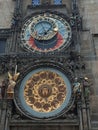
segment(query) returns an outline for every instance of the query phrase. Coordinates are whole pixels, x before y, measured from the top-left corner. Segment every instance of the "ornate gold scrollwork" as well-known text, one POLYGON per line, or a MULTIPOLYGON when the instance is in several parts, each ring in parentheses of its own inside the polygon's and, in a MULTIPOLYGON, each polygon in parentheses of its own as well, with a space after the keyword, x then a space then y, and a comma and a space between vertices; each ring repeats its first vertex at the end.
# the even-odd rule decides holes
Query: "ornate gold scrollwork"
POLYGON ((59 108, 62 104, 66 98, 66 85, 63 79, 60 75, 55 72, 53 72, 49 70, 46 70, 38 72, 34 74, 33 74, 31 78, 30 77, 26 83, 24 90, 24 95, 26 103, 34 110, 38 112, 50 112, 59 108))

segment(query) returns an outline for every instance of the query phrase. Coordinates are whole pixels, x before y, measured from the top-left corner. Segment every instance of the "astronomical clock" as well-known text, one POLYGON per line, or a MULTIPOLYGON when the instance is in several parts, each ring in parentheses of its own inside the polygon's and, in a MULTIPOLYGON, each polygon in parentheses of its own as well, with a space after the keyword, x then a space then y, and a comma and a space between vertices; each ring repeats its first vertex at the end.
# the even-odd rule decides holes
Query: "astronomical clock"
POLYGON ((68 18, 61 17, 61 16, 51 12, 44 12, 42 13, 32 14, 31 17, 25 20, 22 28, 21 35, 21 46, 26 49, 30 51, 31 52, 35 52, 39 53, 48 52, 60 51, 64 48, 66 48, 70 45, 72 36, 72 33, 70 25, 68 21, 68 18))
MULTIPOLYGON (((39 65, 32 65, 32 69, 25 74, 18 86, 15 87, 15 103, 20 111, 25 115, 30 118, 37 119, 50 119, 61 116, 62 115, 67 111, 69 110, 72 103, 72 84, 70 79, 67 73, 68 69, 67 71, 63 66, 59 66, 59 64, 54 61, 52 62, 48 60, 48 62, 44 60, 44 63, 40 63, 45 59, 39 59, 39 64, 37 63, 39 65), (17 91, 19 92, 17 96, 17 91)), ((47 11, 45 12, 38 12, 31 15, 25 19, 21 30, 21 37, 20 35, 21 43, 21 47, 27 51, 33 54, 35 53, 39 54, 46 53, 50 53, 53 55, 54 52, 62 52, 62 50, 66 49, 70 46, 72 37, 72 30, 69 22, 69 18, 68 17, 63 15, 59 15, 59 13, 55 13, 47 11)), ((60 56, 56 56, 57 59, 60 56)))
POLYGON ((40 55, 45 53, 46 54, 51 54, 50 57, 45 56, 36 58, 35 61, 32 59, 34 62, 27 70, 20 82, 16 85, 15 89, 14 100, 17 107, 22 114, 31 119, 35 119, 39 120, 44 119, 53 119, 61 116, 68 111, 69 111, 73 102, 72 91, 72 76, 69 71, 63 64, 61 66, 60 60, 56 61, 56 59, 60 59, 59 55, 55 55, 54 56, 54 52, 57 52, 59 54, 63 51, 65 51, 66 52, 71 43, 72 35, 72 30, 70 24, 69 19, 66 15, 56 12, 55 13, 51 11, 43 11, 45 12, 40 12, 34 13, 27 17, 24 21, 21 30, 20 38, 21 42, 20 45, 24 50, 33 55, 35 54, 35 53, 40 55), (55 58, 55 59, 50 60, 53 55, 55 58))

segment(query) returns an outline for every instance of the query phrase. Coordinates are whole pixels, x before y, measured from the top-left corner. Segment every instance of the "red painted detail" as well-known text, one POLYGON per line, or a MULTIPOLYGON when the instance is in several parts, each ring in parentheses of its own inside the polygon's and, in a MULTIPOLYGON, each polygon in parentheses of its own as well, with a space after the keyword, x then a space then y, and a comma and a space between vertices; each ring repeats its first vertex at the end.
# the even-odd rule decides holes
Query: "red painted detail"
POLYGON ((43 52, 48 51, 46 52, 51 51, 53 51, 59 48, 63 45, 64 41, 64 40, 61 34, 58 33, 57 36, 57 41, 56 45, 52 48, 45 50, 43 50, 37 47, 34 41, 34 38, 31 36, 28 42, 28 43, 32 48, 33 49, 37 51, 42 51, 43 52))

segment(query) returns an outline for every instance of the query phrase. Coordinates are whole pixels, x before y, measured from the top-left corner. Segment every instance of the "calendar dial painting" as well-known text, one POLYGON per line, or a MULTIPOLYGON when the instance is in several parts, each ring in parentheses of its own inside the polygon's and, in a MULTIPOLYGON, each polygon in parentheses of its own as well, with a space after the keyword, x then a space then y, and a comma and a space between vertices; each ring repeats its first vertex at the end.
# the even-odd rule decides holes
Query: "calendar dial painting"
POLYGON ((18 108, 22 113, 31 118, 41 119, 45 118, 44 119, 54 118, 55 116, 59 116, 59 114, 62 114, 67 108, 70 102, 71 98, 72 89, 71 88, 71 84, 67 76, 60 71, 56 69, 48 67, 40 68, 33 70, 26 75, 23 79, 20 85, 21 86, 15 87, 18 88, 18 94, 15 94, 15 102, 18 108))
POLYGON ((47 112, 45 113, 53 111, 60 107, 66 98, 66 86, 63 79, 57 74, 53 72, 49 71, 41 71, 37 73, 32 76, 26 83, 26 85, 24 89, 24 95, 26 103, 33 109, 36 111, 41 112, 47 112))

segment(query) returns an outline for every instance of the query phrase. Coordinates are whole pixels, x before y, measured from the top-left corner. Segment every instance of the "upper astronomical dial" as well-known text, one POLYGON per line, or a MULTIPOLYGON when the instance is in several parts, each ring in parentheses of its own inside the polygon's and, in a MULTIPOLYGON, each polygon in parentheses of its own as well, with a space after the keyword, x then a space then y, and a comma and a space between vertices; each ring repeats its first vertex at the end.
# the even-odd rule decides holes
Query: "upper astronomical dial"
POLYGON ((45 13, 37 14, 28 19, 24 24, 22 28, 21 35, 21 45, 25 48, 33 52, 48 52, 59 51, 63 49, 63 48, 67 48, 70 44, 71 43, 72 33, 70 25, 65 18, 62 17, 58 15, 50 13, 46 12, 48 13, 45 13))

